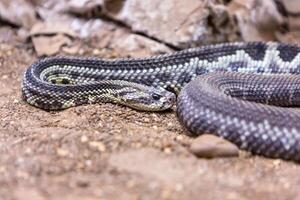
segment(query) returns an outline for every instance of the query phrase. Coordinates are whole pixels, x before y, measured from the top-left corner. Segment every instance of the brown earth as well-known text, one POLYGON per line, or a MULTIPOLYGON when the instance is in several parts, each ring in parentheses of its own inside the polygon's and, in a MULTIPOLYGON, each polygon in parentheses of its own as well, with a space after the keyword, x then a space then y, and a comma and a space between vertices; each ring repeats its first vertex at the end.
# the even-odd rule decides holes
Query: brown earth
MULTIPOLYGON (((116 199, 216 199, 281 199, 300 199, 300 167, 295 163, 262 158, 243 153, 237 158, 199 159, 189 152, 189 146, 193 138, 187 136, 177 120, 175 111, 160 113, 153 113, 139 112, 123 107, 111 104, 88 105, 69 109, 59 112, 46 112, 31 106, 21 100, 20 86, 23 72, 37 57, 31 45, 11 41, 0 44, 0 183, 0 199, 10 200, 17 199, 30 199, 34 200, 53 199, 79 199, 83 200, 116 199)), ((107 52, 104 56, 110 57, 107 52)))

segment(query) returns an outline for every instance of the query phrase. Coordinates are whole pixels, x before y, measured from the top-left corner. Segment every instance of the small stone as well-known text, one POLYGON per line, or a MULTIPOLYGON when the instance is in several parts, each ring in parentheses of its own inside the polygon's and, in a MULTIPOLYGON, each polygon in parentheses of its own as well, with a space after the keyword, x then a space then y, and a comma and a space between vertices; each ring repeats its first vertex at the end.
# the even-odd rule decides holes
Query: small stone
POLYGON ((8 75, 3 75, 2 78, 4 80, 8 79, 9 78, 8 75))
POLYGON ((171 148, 169 147, 167 147, 163 149, 163 152, 167 154, 171 154, 172 152, 171 148))
POLYGON ((92 162, 91 160, 86 160, 85 163, 86 166, 91 167, 93 163, 92 162))
POLYGON ((194 140, 191 145, 190 147, 190 151, 198 157, 210 158, 221 157, 235 157, 239 155, 239 151, 237 147, 233 144, 221 138, 217 137, 213 135, 202 135, 194 140))
POLYGON ((69 155, 69 151, 65 149, 59 148, 58 147, 57 151, 56 151, 59 156, 64 157, 68 156, 69 155))
POLYGON ((29 148, 26 148, 25 153, 28 155, 32 154, 32 152, 33 152, 31 148, 27 147, 29 148))
POLYGON ((98 49, 94 49, 92 53, 94 55, 100 55, 101 51, 98 49))
POLYGON ((159 128, 155 125, 151 128, 156 129, 157 129, 159 128))
POLYGON ((61 139, 61 134, 56 133, 52 133, 51 136, 50 136, 52 140, 57 140, 61 139))
POLYGON ((101 142, 95 141, 93 141, 89 143, 90 147, 96 148, 98 151, 102 152, 106 151, 106 149, 105 145, 101 142))
POLYGON ((84 143, 88 142, 88 137, 84 135, 82 136, 81 136, 80 140, 83 144, 84 143))
POLYGON ((274 167, 279 167, 282 163, 282 161, 278 159, 276 160, 274 160, 273 163, 274 167))
POLYGON ((175 139, 178 141, 182 141, 183 140, 183 136, 182 135, 178 135, 178 137, 177 135, 175 139))
POLYGON ((168 124, 167 122, 167 127, 169 127, 169 128, 175 125, 171 122, 169 122, 168 124))
POLYGON ((150 119, 148 118, 144 118, 144 122, 147 123, 151 122, 150 121, 150 119))

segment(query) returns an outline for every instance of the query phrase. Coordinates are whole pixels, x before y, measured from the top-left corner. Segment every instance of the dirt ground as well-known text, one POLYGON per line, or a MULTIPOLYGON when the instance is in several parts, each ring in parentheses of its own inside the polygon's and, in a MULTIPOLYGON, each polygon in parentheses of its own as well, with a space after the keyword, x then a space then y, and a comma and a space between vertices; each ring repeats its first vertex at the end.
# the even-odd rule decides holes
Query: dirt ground
POLYGON ((294 163, 277 160, 267 159, 243 153, 237 158, 199 159, 189 152, 189 146, 193 138, 187 136, 177 120, 175 110, 163 113, 151 113, 139 112, 123 107, 111 104, 88 105, 69 109, 59 112, 46 112, 31 106, 21 100, 20 86, 23 72, 37 57, 30 44, 15 43, 10 41, 0 44, 0 176, 0 199, 6 200, 21 199, 41 200, 48 199, 79 199, 83 200, 116 199, 142 200, 159 199, 257 199, 300 199, 300 166, 294 163))

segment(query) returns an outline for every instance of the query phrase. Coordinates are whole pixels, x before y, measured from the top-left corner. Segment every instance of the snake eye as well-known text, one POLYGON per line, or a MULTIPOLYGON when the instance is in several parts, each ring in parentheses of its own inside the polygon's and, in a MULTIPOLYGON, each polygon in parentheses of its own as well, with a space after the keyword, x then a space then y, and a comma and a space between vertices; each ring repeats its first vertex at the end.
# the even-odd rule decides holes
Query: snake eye
POLYGON ((68 79, 64 78, 62 80, 62 84, 69 84, 70 82, 68 79))
POLYGON ((155 100, 160 100, 161 96, 161 95, 154 93, 153 95, 152 93, 152 98, 155 100))

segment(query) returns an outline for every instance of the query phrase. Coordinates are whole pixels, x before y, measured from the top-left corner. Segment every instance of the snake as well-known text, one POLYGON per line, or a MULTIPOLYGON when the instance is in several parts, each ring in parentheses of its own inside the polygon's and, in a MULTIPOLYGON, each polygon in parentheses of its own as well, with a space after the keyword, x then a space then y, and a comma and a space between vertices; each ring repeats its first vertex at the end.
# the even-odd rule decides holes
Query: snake
POLYGON ((111 102, 127 106, 137 110, 150 111, 169 110, 175 103, 178 119, 186 130, 196 136, 206 133, 217 135, 237 145, 240 149, 248 151, 256 155, 300 162, 300 112, 296 107, 300 105, 300 45, 274 42, 233 42, 228 43, 214 44, 191 48, 164 54, 140 58, 123 58, 107 59, 91 57, 61 56, 46 57, 38 60, 28 67, 24 74, 22 85, 22 98, 31 105, 46 110, 62 110, 70 107, 101 102, 111 102))

